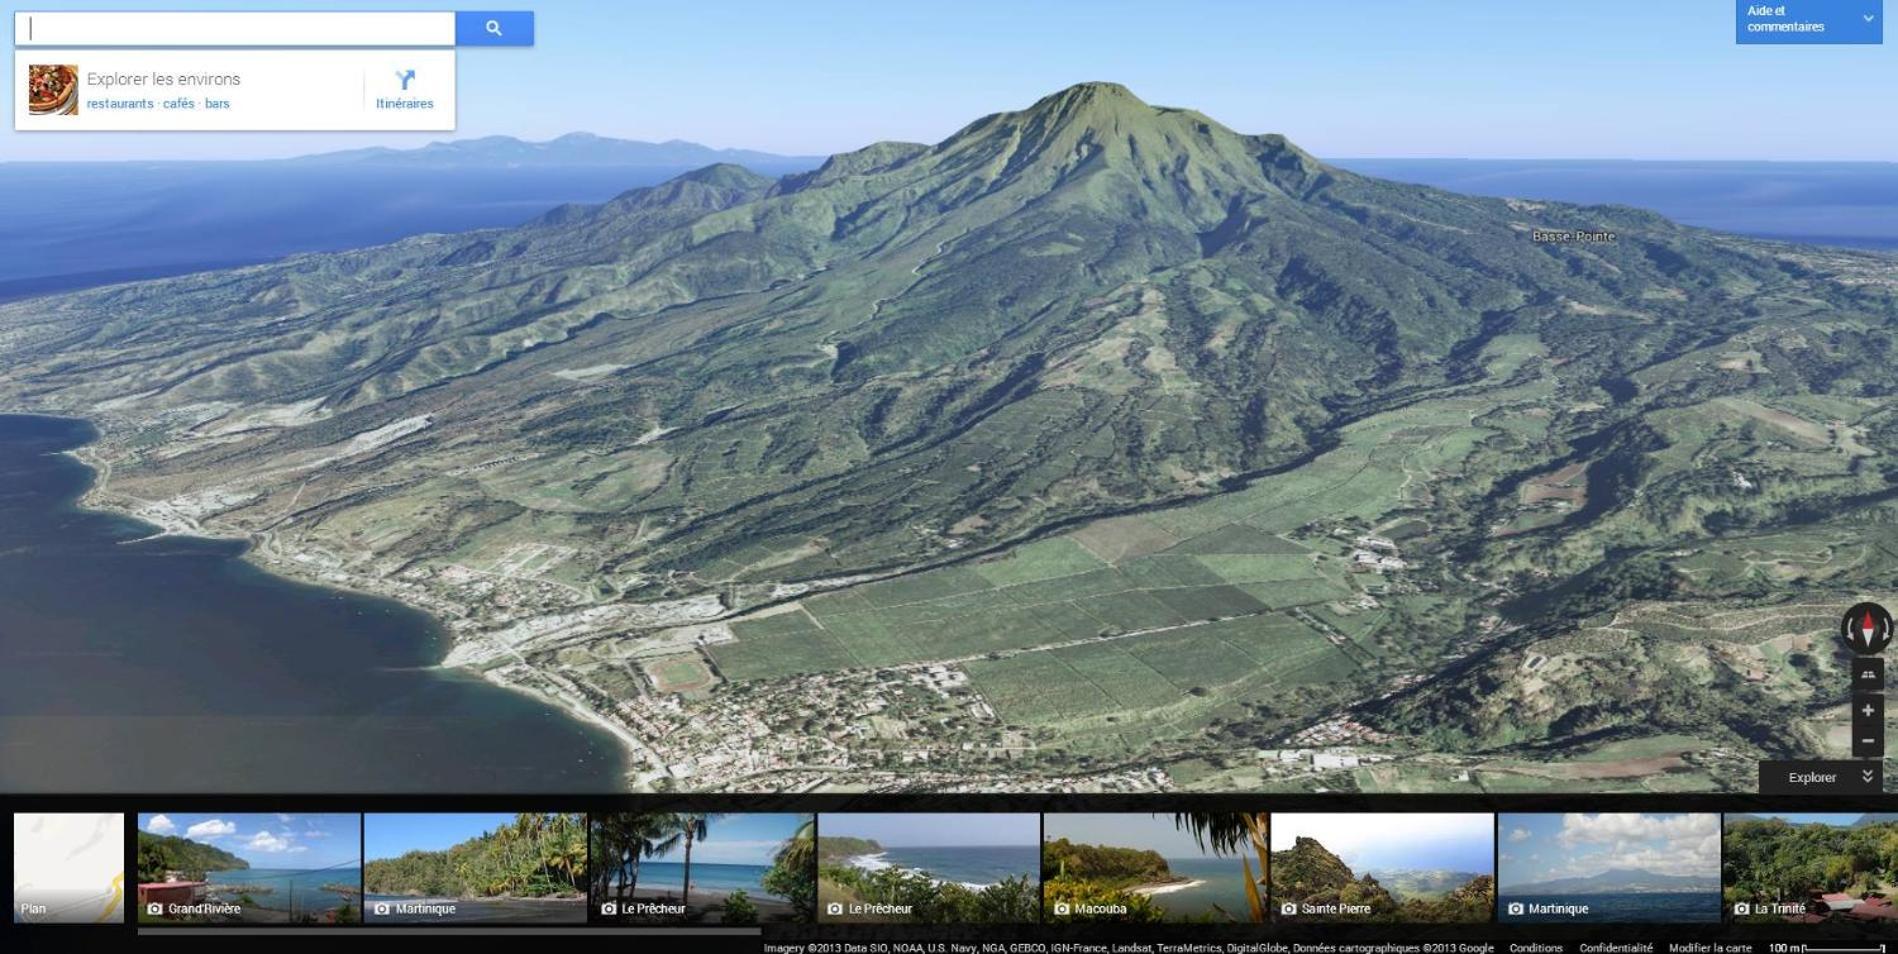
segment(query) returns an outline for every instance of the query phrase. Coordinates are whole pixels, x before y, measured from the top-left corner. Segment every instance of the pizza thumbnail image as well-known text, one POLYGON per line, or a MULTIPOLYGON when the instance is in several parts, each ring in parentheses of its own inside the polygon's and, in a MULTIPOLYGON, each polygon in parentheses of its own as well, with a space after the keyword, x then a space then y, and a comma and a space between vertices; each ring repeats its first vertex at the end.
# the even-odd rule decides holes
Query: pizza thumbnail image
POLYGON ((78 111, 78 67, 74 65, 28 65, 29 112, 34 115, 75 115, 78 111))

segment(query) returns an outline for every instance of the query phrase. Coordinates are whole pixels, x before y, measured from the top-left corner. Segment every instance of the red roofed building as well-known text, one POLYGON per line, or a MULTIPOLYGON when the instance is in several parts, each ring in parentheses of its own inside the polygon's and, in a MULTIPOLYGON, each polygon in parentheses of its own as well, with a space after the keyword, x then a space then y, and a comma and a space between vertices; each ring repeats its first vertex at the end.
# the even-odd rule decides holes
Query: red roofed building
POLYGON ((194 904, 202 897, 207 883, 202 881, 167 881, 165 882, 141 883, 137 885, 137 899, 140 906, 152 903, 175 904, 194 904))
POLYGON ((1860 899, 1842 892, 1821 894, 1818 900, 1830 910, 1836 912, 1849 910, 1860 904, 1860 899))
POLYGON ((1898 906, 1894 906, 1890 900, 1880 897, 1873 897, 1866 899, 1849 910, 1848 916, 1857 920, 1898 921, 1898 906))

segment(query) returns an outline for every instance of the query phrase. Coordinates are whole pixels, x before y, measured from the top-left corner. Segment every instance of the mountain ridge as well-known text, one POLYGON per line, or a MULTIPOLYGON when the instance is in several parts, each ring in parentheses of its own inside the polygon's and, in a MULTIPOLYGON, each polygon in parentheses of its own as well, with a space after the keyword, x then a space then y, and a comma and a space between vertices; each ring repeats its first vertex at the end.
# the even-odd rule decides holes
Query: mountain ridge
MULTIPOLYGON (((322 260, 355 272, 418 244, 456 246, 432 258, 443 267, 494 269, 468 287, 479 298, 520 283, 512 308, 542 301, 500 328, 451 335, 455 322, 429 321, 424 336, 369 345, 390 350, 324 396, 324 408, 339 413, 447 384, 520 356, 520 340, 538 350, 588 328, 602 309, 579 302, 613 299, 612 313, 646 313, 851 271, 869 278, 867 317, 828 325, 813 344, 831 357, 812 397, 864 422, 848 460, 907 453, 983 425, 1004 404, 1050 392, 1051 383, 1087 371, 1114 379, 1105 394, 1141 389, 1153 372, 1094 361, 1089 368, 1059 367, 1051 349, 1074 352, 1142 305, 1080 307, 1062 295, 1077 278, 1107 292, 1140 281, 1164 298, 1152 275, 1261 254, 1274 264, 1256 306, 1307 312, 1302 322, 1274 329, 1275 356, 1324 361, 1340 380, 1329 388, 1307 379, 1259 392, 1251 370, 1206 374, 1192 385, 1213 433, 1191 438, 1216 454, 1163 446, 1161 456, 1185 458, 1169 494, 1202 495, 1226 477, 1308 453, 1315 433, 1347 406, 1409 377, 1441 380, 1454 343, 1522 308, 1548 310, 1568 284, 1584 308, 1607 303, 1533 256, 1479 257, 1474 248, 1452 252, 1425 284, 1419 253, 1391 241, 1431 229, 1453 245, 1466 227, 1417 224, 1444 201, 1507 212, 1503 200, 1462 200, 1418 188, 1390 192, 1424 202, 1410 213, 1376 212, 1365 202, 1387 196, 1369 180, 1323 167, 1278 136, 1243 137, 1188 111, 1151 109, 1116 84, 1083 84, 1042 99, 1024 111, 991 114, 926 151, 878 146, 888 161, 837 166, 800 188, 700 189, 687 178, 623 196, 583 227, 549 239, 507 232, 406 243, 322 260), (962 384, 931 385, 926 369, 956 354, 962 384), (519 265, 539 241, 540 269, 568 272, 538 284, 519 265), (1547 289, 1538 303, 1506 290, 1532 276, 1547 289), (1315 324, 1322 337, 1301 346, 1299 326, 1315 324), (1399 298, 1422 298, 1424 310, 1393 308, 1399 298), (889 374, 896 391, 865 387, 889 374), (1039 330, 1058 317, 1073 332, 1039 330)), ((309 400, 294 347, 280 357, 239 358, 231 371, 158 378, 159 391, 182 402, 230 399, 265 381, 280 381, 278 400, 309 400)), ((1668 242, 1691 234, 1631 211, 1551 209, 1548 216, 1596 215, 1604 226, 1659 228, 1668 242)), ((667 398, 663 415, 705 422, 732 403, 714 387, 697 399, 667 398)), ((460 275, 403 274, 409 286, 394 302, 437 293, 460 275)), ((1115 500, 1152 498, 1156 474, 1104 488, 1115 500)), ((1243 356, 1271 369, 1260 339, 1241 338, 1243 356)), ((812 287, 800 309, 823 308, 823 287, 812 287)), ((1654 267, 1640 254, 1615 268, 1654 267)))
MULTIPOLYGON (((1657 540, 1715 538, 1718 526, 1780 527, 1781 503, 1876 492, 1880 431, 1854 409, 1885 387, 1847 358, 1875 352, 1891 313, 1887 259, 1761 243, 1679 226, 1641 210, 1472 197, 1367 178, 1322 164, 1279 135, 1242 135, 1189 110, 1147 106, 1122 87, 1087 83, 975 121, 935 145, 878 143, 782 179, 716 165, 592 206, 563 207, 524 227, 435 237, 0 308, 0 401, 100 419, 115 492, 173 525, 255 536, 291 570, 402 595, 462 622, 452 663, 569 681, 608 714, 669 695, 610 654, 655 643, 704 667, 711 688, 679 705, 747 706, 810 675, 932 663, 988 677, 1014 659, 1080 656, 1083 641, 1224 634, 1207 653, 1278 652, 1310 635, 1308 671, 1243 663, 1134 682, 1172 688, 1071 720, 1153 729, 1156 749, 1100 754, 1100 765, 1236 742, 1261 743, 1347 709, 1394 737, 1473 752, 1597 743, 1625 706, 1657 706, 1634 724, 1750 746, 1751 721, 1791 717, 1743 679, 1714 701, 1678 698, 1704 682, 1629 674, 1566 664, 1504 718, 1474 719, 1526 670, 1501 636, 1543 637, 1607 609, 1694 592, 1739 600, 1740 583, 1666 570, 1657 540), (1755 494, 1664 455, 1704 433, 1772 455, 1807 447, 1773 479, 1822 474, 1802 490, 1755 494), (1848 428, 1831 445, 1759 400, 1802 400, 1848 428), (1366 562, 1338 542, 1411 528, 1397 563, 1366 562), (1358 624, 1373 609, 1415 634, 1401 652, 1358 624), (1753 428, 1793 426, 1787 440, 1699 422, 1689 408, 1727 420, 1741 407, 1753 428), (1020 566, 1053 551, 1066 575, 1029 576, 1020 566), (518 573, 518 548, 558 555, 551 567, 518 573), (1234 688, 1232 671, 1292 681, 1234 688), (1491 742, 1483 733, 1521 722, 1525 735, 1491 742), (875 588, 887 579, 919 594, 899 599, 875 588)), ((994 689, 980 699, 1047 750, 1037 771, 1076 766, 1089 736, 994 689)))
POLYGON ((1514 894, 1532 893, 1585 895, 1590 894, 1660 893, 1699 891, 1719 891, 1719 876, 1665 875, 1641 869, 1612 868, 1593 875, 1562 878, 1512 885, 1507 893, 1514 894))
POLYGON ((1325 920, 1353 922, 1447 923, 1487 921, 1494 904, 1495 881, 1491 875, 1439 870, 1402 869, 1395 872, 1411 881, 1412 894, 1402 896, 1369 871, 1357 876, 1344 861, 1315 838, 1297 835, 1291 847, 1271 853, 1269 878, 1273 903, 1292 902, 1298 906, 1301 917, 1319 913, 1325 920))

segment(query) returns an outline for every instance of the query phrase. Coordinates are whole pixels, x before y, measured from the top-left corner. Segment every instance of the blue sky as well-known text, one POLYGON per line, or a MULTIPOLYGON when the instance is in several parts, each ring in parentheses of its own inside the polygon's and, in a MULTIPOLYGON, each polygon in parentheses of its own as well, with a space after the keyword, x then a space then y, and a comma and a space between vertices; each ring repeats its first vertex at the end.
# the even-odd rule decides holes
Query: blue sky
POLYGON ((1494 823, 1490 815, 1469 813, 1397 813, 1273 814, 1271 818, 1271 844, 1273 851, 1289 850, 1300 836, 1314 838, 1360 875, 1371 869, 1442 870, 1483 874, 1493 870, 1494 823))
POLYGON ((1185 858, 1212 857, 1211 852, 1200 850, 1189 833, 1176 827, 1171 814, 1121 813, 1075 813, 1071 814, 1049 814, 1044 821, 1044 836, 1048 839, 1066 838, 1074 843, 1153 850, 1168 858, 1185 858))
POLYGON ((1040 843, 1040 816, 1035 814, 1003 813, 852 813, 820 815, 818 823, 819 836, 843 836, 873 839, 885 847, 940 847, 1022 845, 1032 847, 1040 843))
MULTIPOLYGON (((810 815, 789 813, 727 814, 711 820, 707 838, 694 844, 692 854, 693 863, 768 865, 781 846, 810 815)), ((682 845, 667 854, 655 856, 650 860, 665 862, 684 861, 684 849, 682 845)))
MULTIPOLYGON (((982 114, 1021 106, 1074 81, 1120 80, 1151 103, 1195 107, 1243 132, 1282 132, 1320 156, 1440 156, 1523 158, 1898 159, 1898 127, 1879 112, 1898 75, 1898 46, 1838 47, 1736 46, 1731 3, 1610 0, 1557 4, 1510 0, 1311 2, 1300 0, 1181 0, 1165 5, 1117 0, 1081 4, 967 1, 953 5, 830 0, 792 6, 758 0, 611 3, 546 0, 510 6, 537 12, 537 46, 531 50, 465 50, 460 54, 459 138, 500 133, 541 140, 572 131, 804 154, 829 154, 885 138, 935 142, 982 114)), ((13 134, 10 115, 0 136, 0 159, 253 157, 290 155, 371 144, 420 145, 440 134, 13 134)), ((311 9, 312 2, 129 3, 120 0, 33 3, 33 9, 311 9)), ((441 3, 353 0, 358 9, 453 9, 441 3)))
POLYGON ((354 814, 270 814, 162 812, 138 814, 138 829, 156 834, 186 838, 230 852, 257 869, 318 869, 358 863, 361 854, 359 816, 354 814))
POLYGON ((1571 877, 1587 877, 1613 869, 1643 870, 1659 874, 1717 879, 1720 874, 1720 816, 1716 814, 1621 813, 1505 814, 1499 816, 1499 886, 1503 891, 1517 885, 1571 877))
POLYGON ((1758 812, 1749 814, 1759 818, 1779 819, 1795 825, 1822 824, 1837 827, 1849 827, 1862 817, 1862 813, 1767 813, 1758 812))

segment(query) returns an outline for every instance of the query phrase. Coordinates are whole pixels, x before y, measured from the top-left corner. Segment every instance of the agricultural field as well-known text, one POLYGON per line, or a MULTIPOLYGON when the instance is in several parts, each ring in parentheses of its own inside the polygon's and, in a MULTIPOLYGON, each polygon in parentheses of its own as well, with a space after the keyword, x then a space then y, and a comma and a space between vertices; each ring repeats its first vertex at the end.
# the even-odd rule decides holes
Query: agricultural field
MULTIPOLYGON (((1468 624, 1473 591, 1432 564, 1428 506, 1465 493, 1447 479, 1478 454, 1500 454, 1522 441, 1523 429, 1495 408, 1547 396, 1546 382, 1463 392, 1371 418, 1346 430, 1347 442, 1298 469, 1207 500, 1096 521, 1000 554, 812 596, 729 624, 734 639, 704 649, 725 681, 764 682, 839 670, 956 666, 1004 724, 1031 729, 1042 748, 1100 761, 1175 749, 1212 731, 1264 740, 1373 693, 1388 681, 1464 651, 1451 635, 1468 624), (1390 565, 1361 564, 1368 547, 1390 565), (1402 529, 1402 545, 1379 535, 1402 529)), ((1538 355, 1517 340, 1490 362, 1513 370, 1538 355)))
POLYGON ((243 539, 267 568, 424 607, 453 639, 444 661, 582 713, 627 747, 637 787, 757 789, 1019 787, 1650 791, 1744 786, 1747 760, 1836 753, 1840 649, 1826 638, 1838 608, 1898 589, 1898 417, 1888 360, 1898 315, 1898 266, 1889 254, 1741 239, 1626 207, 1476 197, 1367 177, 1325 164, 1281 136, 1241 134, 1191 110, 1151 107, 1122 86, 1089 82, 976 121, 934 146, 881 142, 780 180, 724 163, 525 225, 0 304, 0 404, 94 421, 100 484, 86 500, 184 531, 243 539), (1547 244, 1540 230, 1587 231, 1613 241, 1547 244))

